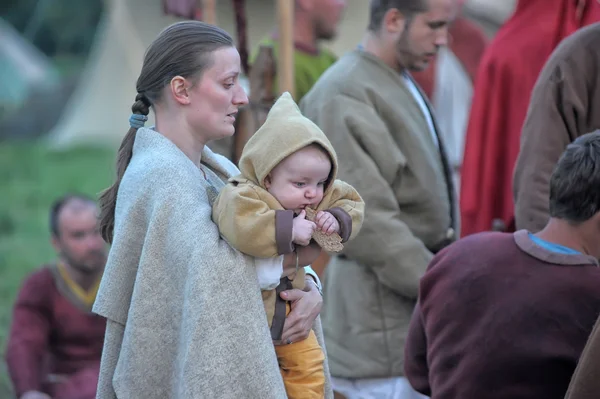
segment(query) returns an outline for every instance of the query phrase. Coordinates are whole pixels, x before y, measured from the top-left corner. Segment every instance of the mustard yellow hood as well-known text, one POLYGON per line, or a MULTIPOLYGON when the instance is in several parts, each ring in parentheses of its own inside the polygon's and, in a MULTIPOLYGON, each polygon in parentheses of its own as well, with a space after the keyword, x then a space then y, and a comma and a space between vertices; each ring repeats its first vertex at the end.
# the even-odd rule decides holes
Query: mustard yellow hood
POLYGON ((289 155, 313 143, 321 145, 329 154, 332 161, 332 169, 327 189, 331 187, 331 183, 335 180, 338 167, 336 154, 329 140, 319 127, 309 119, 303 116, 300 110, 289 93, 285 91, 271 108, 265 122, 248 141, 244 148, 239 164, 240 171, 245 178, 264 188, 264 181, 273 168, 289 155))

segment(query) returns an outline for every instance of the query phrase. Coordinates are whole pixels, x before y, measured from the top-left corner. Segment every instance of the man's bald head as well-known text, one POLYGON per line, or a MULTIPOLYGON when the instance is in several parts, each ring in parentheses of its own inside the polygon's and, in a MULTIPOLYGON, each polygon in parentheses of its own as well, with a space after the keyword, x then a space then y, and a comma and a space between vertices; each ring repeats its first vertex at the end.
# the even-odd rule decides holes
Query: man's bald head
POLYGON ((50 227, 52 235, 52 243, 64 264, 72 270, 85 275, 94 275, 103 270, 106 260, 106 251, 105 244, 99 232, 98 218, 99 210, 95 200, 89 197, 79 194, 69 194, 59 199, 53 204, 50 214, 50 227))
POLYGON ((331 40, 335 38, 342 13, 346 6, 346 0, 295 0, 295 23, 300 24, 305 23, 309 24, 317 40, 331 40))
POLYGON ((68 194, 56 200, 51 207, 49 224, 52 235, 59 238, 61 231, 60 223, 61 215, 65 209, 67 209, 73 212, 78 212, 83 210, 87 211, 91 208, 98 208, 95 200, 83 194, 68 194))

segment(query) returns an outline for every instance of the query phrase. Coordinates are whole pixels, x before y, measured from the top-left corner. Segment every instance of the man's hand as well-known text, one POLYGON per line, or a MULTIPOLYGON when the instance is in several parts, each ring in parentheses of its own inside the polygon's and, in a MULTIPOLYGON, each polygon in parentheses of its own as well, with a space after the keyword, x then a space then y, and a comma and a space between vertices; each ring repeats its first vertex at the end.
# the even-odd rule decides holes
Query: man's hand
POLYGON ((307 338, 313 325, 315 320, 319 314, 322 306, 323 300, 321 295, 312 277, 306 276, 306 291, 294 289, 281 292, 281 298, 291 302, 291 311, 285 321, 282 334, 281 344, 287 344, 303 340, 307 338))
POLYGON ((305 246, 309 244, 312 238, 312 234, 316 228, 316 224, 310 221, 305 219, 306 213, 303 209, 298 216, 293 220, 293 224, 292 241, 298 245, 305 246))
POLYGON ((44 393, 37 391, 28 391, 21 396, 20 399, 52 399, 50 396, 44 393))
POLYGON ((317 215, 315 220, 317 228, 327 235, 333 234, 334 232, 340 234, 340 226, 338 220, 334 216, 334 215, 329 212, 325 211, 318 211, 317 215))

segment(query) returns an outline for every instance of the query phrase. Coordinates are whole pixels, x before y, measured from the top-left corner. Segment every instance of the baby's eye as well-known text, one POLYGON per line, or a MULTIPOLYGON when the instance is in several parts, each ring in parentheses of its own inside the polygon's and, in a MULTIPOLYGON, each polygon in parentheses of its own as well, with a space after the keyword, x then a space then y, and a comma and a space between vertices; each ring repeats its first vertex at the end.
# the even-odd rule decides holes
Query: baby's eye
POLYGON ((294 185, 298 187, 304 187, 305 185, 305 183, 303 182, 295 182, 294 185))
POLYGON ((320 182, 319 181, 318 186, 324 186, 325 182, 320 182))

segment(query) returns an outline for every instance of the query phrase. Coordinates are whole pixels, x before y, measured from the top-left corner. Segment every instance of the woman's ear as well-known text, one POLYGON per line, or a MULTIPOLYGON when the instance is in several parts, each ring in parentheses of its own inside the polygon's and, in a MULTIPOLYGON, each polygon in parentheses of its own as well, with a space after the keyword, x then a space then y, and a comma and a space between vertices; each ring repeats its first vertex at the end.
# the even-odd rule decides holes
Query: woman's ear
POLYGON ((189 86, 189 82, 184 78, 180 76, 176 76, 171 79, 170 86, 170 90, 173 97, 176 102, 183 105, 187 105, 190 103, 190 99, 188 90, 189 86))

